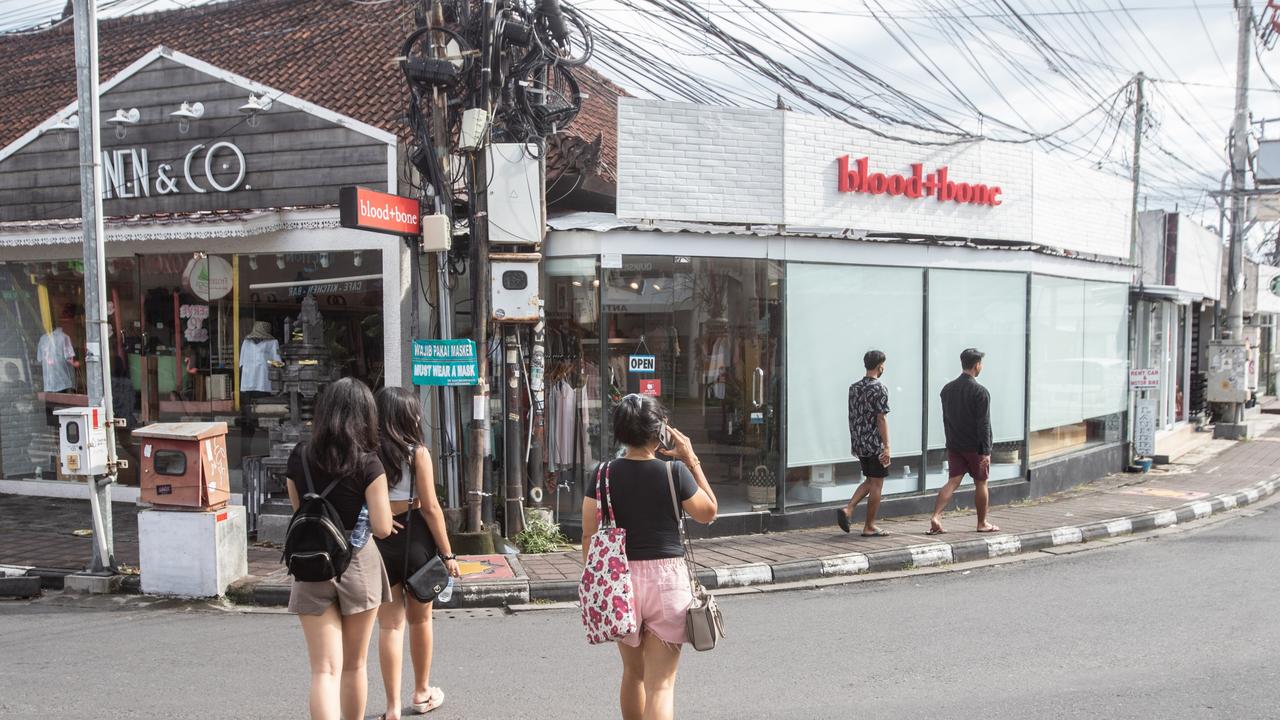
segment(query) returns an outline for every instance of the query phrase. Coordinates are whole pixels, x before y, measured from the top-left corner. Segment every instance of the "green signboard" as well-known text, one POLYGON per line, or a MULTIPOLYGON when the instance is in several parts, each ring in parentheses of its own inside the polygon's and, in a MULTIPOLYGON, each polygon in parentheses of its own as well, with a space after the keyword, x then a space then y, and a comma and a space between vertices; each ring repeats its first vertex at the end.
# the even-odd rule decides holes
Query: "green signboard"
POLYGON ((425 386, 449 386, 474 385, 478 383, 478 359, 475 342, 465 339, 454 340, 414 340, 412 352, 412 380, 414 385, 425 386))

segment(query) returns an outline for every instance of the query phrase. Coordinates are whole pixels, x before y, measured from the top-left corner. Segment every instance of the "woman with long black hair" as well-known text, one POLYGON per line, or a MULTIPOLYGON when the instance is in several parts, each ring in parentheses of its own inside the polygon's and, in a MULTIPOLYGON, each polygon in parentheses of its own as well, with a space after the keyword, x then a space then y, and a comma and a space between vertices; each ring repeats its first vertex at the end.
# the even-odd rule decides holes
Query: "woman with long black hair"
POLYGON ((376 396, 380 427, 379 455, 387 474, 391 507, 399 532, 378 544, 390 579, 392 599, 379 609, 379 657, 387 704, 383 720, 399 720, 401 713, 401 670, 403 663, 403 634, 407 615, 413 672, 413 688, 409 707, 415 715, 436 710, 444 701, 444 691, 429 684, 433 649, 432 603, 421 603, 404 589, 405 574, 411 575, 434 555, 441 554, 451 576, 459 577, 459 566, 451 550, 443 512, 436 493, 431 457, 424 445, 421 428, 421 404, 413 390, 399 387, 383 387, 376 396))
MULTIPOLYGON (((291 590, 288 609, 299 616, 307 643, 311 676, 309 703, 312 720, 363 718, 367 700, 367 653, 377 608, 392 598, 382 558, 371 541, 357 548, 353 542, 351 561, 339 579, 315 582, 294 581, 291 590)), ((286 473, 289 498, 296 512, 309 483, 317 494, 337 480, 327 497, 341 518, 344 532, 355 537, 362 508, 367 507, 369 525, 373 535, 382 539, 394 533, 385 472, 377 454, 378 425, 373 394, 362 381, 345 377, 327 386, 316 400, 311 441, 297 445, 289 457, 286 473)))
POLYGON ((598 486, 604 481, 618 528, 626 529, 626 551, 633 586, 637 631, 617 641, 623 665, 619 697, 622 720, 670 720, 674 715, 674 687, 681 649, 688 640, 684 617, 693 600, 678 519, 673 504, 672 492, 678 496, 681 509, 697 522, 710 524, 719 512, 717 500, 688 437, 667 423, 667 412, 655 398, 630 393, 611 411, 614 436, 626 449, 621 457, 598 467, 587 484, 582 511, 584 564, 592 535, 597 531, 598 486))

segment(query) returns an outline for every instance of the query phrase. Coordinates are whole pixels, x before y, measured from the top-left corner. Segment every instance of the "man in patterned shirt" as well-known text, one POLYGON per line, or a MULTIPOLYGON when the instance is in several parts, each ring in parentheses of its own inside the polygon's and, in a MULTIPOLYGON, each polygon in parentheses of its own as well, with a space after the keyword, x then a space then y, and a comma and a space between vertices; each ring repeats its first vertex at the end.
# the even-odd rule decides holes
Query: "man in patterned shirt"
POLYGON ((866 515, 862 532, 862 537, 877 537, 889 535, 875 525, 884 482, 890 462, 889 437, 887 419, 889 408, 887 387, 878 379, 883 375, 886 355, 878 350, 870 350, 864 356, 865 376, 850 386, 848 398, 848 415, 852 454, 858 457, 865 480, 858 486, 846 507, 837 510, 837 523, 844 532, 850 532, 850 521, 858 504, 863 498, 867 499, 866 515))

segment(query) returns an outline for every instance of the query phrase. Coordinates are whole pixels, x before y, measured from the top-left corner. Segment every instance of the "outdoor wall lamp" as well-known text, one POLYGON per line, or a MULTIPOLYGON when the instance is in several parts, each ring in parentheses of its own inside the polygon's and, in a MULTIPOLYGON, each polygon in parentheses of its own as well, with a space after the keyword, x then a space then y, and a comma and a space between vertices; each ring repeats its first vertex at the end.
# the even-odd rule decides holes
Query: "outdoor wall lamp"
POLYGON ((202 102, 189 103, 184 101, 178 110, 171 112, 169 116, 178 118, 178 128, 179 134, 186 135, 190 130, 190 120, 201 118, 206 110, 202 102))
POLYGON ((272 99, 264 95, 260 96, 251 93, 248 101, 239 107, 239 111, 248 115, 247 124, 252 127, 257 127, 259 122, 259 115, 270 110, 273 103, 272 99))
POLYGON ((131 108, 127 110, 122 108, 117 110, 113 116, 106 119, 105 122, 115 126, 115 137, 119 140, 125 139, 127 132, 127 126, 136 125, 140 120, 140 111, 136 108, 131 108))
POLYGON ((61 120, 50 127, 50 131, 56 132, 60 135, 61 147, 65 149, 70 147, 72 135, 79 129, 79 120, 78 115, 74 114, 61 120))

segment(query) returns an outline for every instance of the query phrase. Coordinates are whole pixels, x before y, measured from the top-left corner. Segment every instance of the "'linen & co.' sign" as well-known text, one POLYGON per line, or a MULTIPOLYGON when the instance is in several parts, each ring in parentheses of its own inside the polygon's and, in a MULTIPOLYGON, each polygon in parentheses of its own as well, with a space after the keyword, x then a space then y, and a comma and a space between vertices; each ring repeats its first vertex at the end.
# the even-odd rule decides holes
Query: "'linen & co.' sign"
POLYGON ((187 151, 179 168, 168 162, 158 163, 155 167, 154 182, 148 148, 128 148, 102 151, 103 169, 104 199, 146 197, 167 195, 183 192, 232 192, 243 184, 247 171, 245 156, 238 146, 228 141, 220 141, 206 147, 203 143, 194 145, 187 151), (235 172, 234 178, 228 182, 219 181, 215 169, 215 163, 220 152, 223 156, 221 172, 235 172), (193 176, 193 163, 196 167, 193 176))

